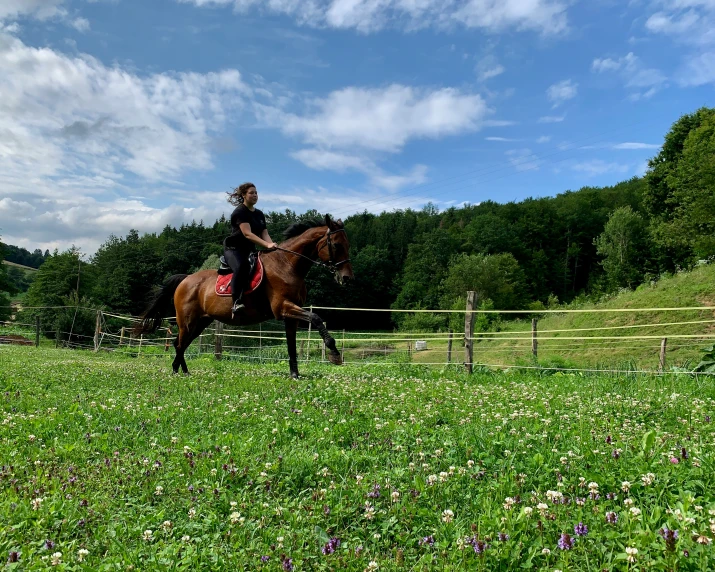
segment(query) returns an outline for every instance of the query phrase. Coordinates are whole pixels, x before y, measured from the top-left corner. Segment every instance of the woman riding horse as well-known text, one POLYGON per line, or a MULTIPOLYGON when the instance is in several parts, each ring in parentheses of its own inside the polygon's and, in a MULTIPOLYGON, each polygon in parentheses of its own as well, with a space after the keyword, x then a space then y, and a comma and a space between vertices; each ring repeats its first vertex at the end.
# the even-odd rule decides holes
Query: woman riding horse
POLYGON ((239 311, 245 308, 242 302, 243 292, 248 282, 249 256, 256 251, 255 245, 259 245, 269 249, 274 249, 278 246, 271 238, 267 230, 264 213, 255 207, 258 200, 258 194, 254 183, 246 182, 228 193, 228 202, 236 206, 230 217, 230 221, 232 232, 224 241, 224 258, 233 271, 231 282, 232 296, 232 318, 239 311))

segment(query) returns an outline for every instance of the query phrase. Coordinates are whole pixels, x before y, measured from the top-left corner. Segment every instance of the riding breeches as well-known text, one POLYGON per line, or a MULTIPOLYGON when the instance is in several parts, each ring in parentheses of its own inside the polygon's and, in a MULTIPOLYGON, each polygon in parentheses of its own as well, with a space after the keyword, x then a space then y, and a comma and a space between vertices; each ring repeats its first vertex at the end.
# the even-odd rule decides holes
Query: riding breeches
POLYGON ((248 281, 249 263, 248 259, 249 253, 242 252, 236 249, 228 248, 224 248, 224 257, 227 264, 231 267, 233 274, 231 281, 232 297, 233 301, 242 299, 243 290, 246 286, 248 281))

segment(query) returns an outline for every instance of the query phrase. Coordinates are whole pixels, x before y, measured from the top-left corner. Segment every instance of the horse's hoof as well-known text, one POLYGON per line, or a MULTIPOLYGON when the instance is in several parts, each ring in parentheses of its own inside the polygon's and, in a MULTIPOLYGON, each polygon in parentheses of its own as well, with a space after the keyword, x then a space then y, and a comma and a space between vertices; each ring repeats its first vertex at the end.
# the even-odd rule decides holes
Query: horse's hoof
POLYGON ((299 379, 299 374, 296 372, 291 372, 290 375, 292 379, 299 379))
POLYGON ((334 354, 328 354, 328 359, 332 364, 337 365, 342 365, 343 362, 340 354, 332 355, 334 354))

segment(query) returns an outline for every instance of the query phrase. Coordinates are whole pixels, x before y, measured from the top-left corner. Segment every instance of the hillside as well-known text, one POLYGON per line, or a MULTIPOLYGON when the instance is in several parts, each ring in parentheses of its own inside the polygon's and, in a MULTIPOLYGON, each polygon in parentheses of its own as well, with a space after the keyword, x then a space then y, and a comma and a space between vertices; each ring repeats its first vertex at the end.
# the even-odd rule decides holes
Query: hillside
POLYGON ((28 272, 36 272, 38 268, 34 268, 20 264, 12 262, 7 260, 3 260, 2 263, 9 266, 15 267, 28 272))
MULTIPOLYGON (((693 335, 715 335, 715 311, 647 311, 635 313, 614 313, 602 312, 590 314, 570 313, 542 314, 538 322, 539 339, 538 362, 543 366, 584 367, 631 367, 655 370, 658 366, 661 337, 668 337, 666 369, 674 366, 691 367, 700 360, 701 349, 715 341, 701 338, 677 338, 672 336, 693 335), (623 336, 623 340, 594 339, 606 336, 623 336), (627 336, 656 336, 651 339, 626 339, 627 336), (583 340, 566 339, 574 337, 595 338, 583 340), (708 321, 712 323, 681 323, 708 321)), ((597 304, 574 304, 563 306, 564 310, 587 309, 652 308, 715 306, 715 265, 709 265, 661 279, 656 283, 640 285, 635 291, 623 292, 597 304)), ((480 340, 475 342, 474 359, 476 363, 511 365, 533 365, 531 354, 531 319, 502 322, 499 333, 486 336, 497 338, 524 338, 514 339, 480 340)), ((415 362, 435 362, 446 360, 446 342, 427 342, 430 350, 418 352, 412 357, 415 362)), ((464 358, 462 343, 455 343, 454 362, 461 363, 464 358)))

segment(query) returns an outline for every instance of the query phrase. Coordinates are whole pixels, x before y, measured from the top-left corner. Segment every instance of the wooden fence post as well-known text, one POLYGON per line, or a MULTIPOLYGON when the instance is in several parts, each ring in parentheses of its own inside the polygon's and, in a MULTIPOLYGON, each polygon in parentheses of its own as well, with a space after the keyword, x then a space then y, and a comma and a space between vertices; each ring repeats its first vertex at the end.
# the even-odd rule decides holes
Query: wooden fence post
POLYGON ((341 359, 343 360, 345 359, 344 355, 345 343, 345 329, 343 329, 342 345, 341 350, 341 359))
POLYGON ((101 326, 101 312, 97 311, 96 315, 96 319, 94 336, 93 340, 94 344, 94 352, 97 352, 99 348, 99 337, 101 326))
POLYGON ((40 317, 38 314, 36 317, 36 336, 35 343, 36 347, 39 347, 40 339, 40 317))
POLYGON ((124 342, 125 332, 125 328, 124 325, 121 329, 120 334, 119 346, 123 346, 122 345, 124 342))
MULTIPOLYGON (((166 331, 167 329, 167 338, 165 344, 165 352, 167 352, 169 348, 170 342, 170 338, 172 334, 171 327, 167 325, 166 331)), ((199 338, 199 343, 200 345, 201 341, 199 338)))
POLYGON ((450 327, 449 332, 448 342, 447 353, 447 364, 451 363, 452 359, 452 353, 453 335, 453 331, 450 327))
POLYGON ((223 322, 216 322, 215 341, 215 359, 220 360, 222 359, 222 352, 223 346, 222 342, 223 328, 223 322))
MULTIPOLYGON (((309 361, 310 343, 311 334, 312 326, 312 320, 309 322, 308 337, 306 345, 306 352, 305 361, 307 362, 309 361)), ((310 308, 310 312, 312 315, 313 311, 313 307, 311 304, 310 308)))
POLYGON ((662 338, 660 349, 659 364, 659 372, 661 373, 664 371, 666 363, 666 352, 667 338, 662 338))
POLYGON ((465 365, 467 372, 471 374, 473 371, 473 345, 474 321, 475 317, 473 311, 476 304, 476 291, 468 291, 467 294, 466 310, 465 315, 465 332, 464 336, 465 346, 465 365))
MULTIPOLYGON (((326 347, 324 341, 321 345, 321 362, 325 362, 326 356, 326 347)), ((324 324, 326 329, 327 329, 327 322, 324 324)))
POLYGON ((538 351, 537 330, 537 325, 538 321, 536 318, 532 318, 532 354, 535 361, 538 357, 538 351))

